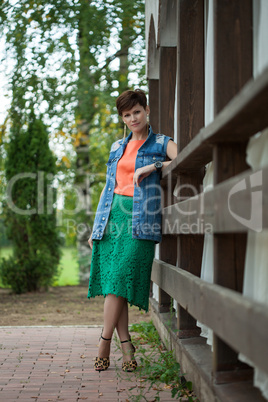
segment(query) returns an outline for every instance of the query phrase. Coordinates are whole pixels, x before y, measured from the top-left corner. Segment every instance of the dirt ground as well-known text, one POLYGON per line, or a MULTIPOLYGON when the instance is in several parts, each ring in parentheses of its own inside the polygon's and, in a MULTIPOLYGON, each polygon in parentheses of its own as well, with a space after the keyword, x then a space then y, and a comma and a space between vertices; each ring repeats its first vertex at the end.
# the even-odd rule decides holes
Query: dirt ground
MULTIPOLYGON (((56 325, 103 325, 103 307, 104 297, 98 297, 88 300, 87 297, 87 287, 79 286, 70 286, 68 287, 53 287, 47 292, 38 292, 19 295, 11 294, 10 290, 6 289, 0 289, 0 326, 21 326, 56 325)), ((136 323, 142 321, 150 321, 150 314, 139 310, 136 306, 129 309, 130 323, 136 323)))

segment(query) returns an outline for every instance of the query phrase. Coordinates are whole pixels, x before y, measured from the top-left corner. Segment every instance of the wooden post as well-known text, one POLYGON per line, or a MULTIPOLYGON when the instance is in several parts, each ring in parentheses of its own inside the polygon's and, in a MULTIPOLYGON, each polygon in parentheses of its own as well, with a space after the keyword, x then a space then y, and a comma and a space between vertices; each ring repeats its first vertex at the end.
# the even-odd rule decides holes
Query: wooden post
MULTIPOLYGON (((176 47, 160 47, 160 71, 159 94, 159 132, 174 138, 174 113, 175 99, 176 77, 176 47)), ((171 264, 176 265, 176 236, 164 236, 160 245, 160 259, 171 264)), ((159 312, 166 312, 170 310, 171 298, 161 289, 159 289, 159 312)), ((164 190, 164 199, 162 203, 164 207, 168 205, 169 199, 173 204, 173 198, 170 193, 173 189, 168 186, 164 190)))
POLYGON ((226 0, 214 0, 214 62, 215 94, 214 98, 215 100, 214 109, 216 114, 232 99, 252 76, 252 0, 238 0, 234 1, 226 0))
MULTIPOLYGON (((148 82, 149 96, 150 117, 150 124, 154 132, 157 133, 159 132, 159 80, 157 79, 153 79, 149 78, 148 82)), ((150 297, 154 296, 153 295, 153 283, 151 280, 150 293, 150 297)))
POLYGON ((149 79, 148 83, 149 91, 149 96, 150 116, 150 125, 151 125, 154 132, 157 133, 159 132, 159 80, 157 79, 149 79))
MULTIPOLYGON (((177 132, 178 130, 178 152, 180 152, 198 133, 204 125, 204 4, 203 0, 183 0, 179 2, 178 11, 178 51, 177 55, 178 65, 178 83, 177 87, 178 111, 177 132)), ((178 256, 177 262, 179 267, 184 269, 200 277, 203 246, 203 235, 189 235, 179 235, 177 244, 178 256)), ((193 196, 193 189, 196 193, 200 192, 203 175, 203 168, 202 171, 196 171, 183 175, 179 175, 177 184, 179 189, 179 196, 185 198, 193 196)), ((178 334, 180 338, 197 335, 200 331, 196 326, 196 321, 188 312, 178 305, 178 334)))
POLYGON ((174 111, 175 99, 176 77, 176 47, 160 47, 160 71, 159 94, 159 131, 169 136, 174 137, 174 111))
MULTIPOLYGON (((214 108, 216 114, 232 99, 241 88, 252 76, 252 0, 238 0, 234 2, 225 0, 214 0, 214 35, 215 39, 214 48, 215 85, 214 108)), ((246 245, 246 234, 219 234, 215 233, 214 238, 214 282, 225 287, 241 292, 242 288, 246 245)), ((214 175, 214 185, 219 183, 241 172, 247 168, 245 157, 245 143, 223 143, 215 145, 213 151, 214 175)), ((235 380, 235 369, 245 367, 238 359, 237 353, 214 334, 213 347, 213 364, 214 378, 217 383, 228 380, 228 371, 231 371, 229 379, 235 380)), ((248 377, 249 373, 246 369, 244 378, 248 377)), ((241 380, 241 370, 238 376, 241 380)))

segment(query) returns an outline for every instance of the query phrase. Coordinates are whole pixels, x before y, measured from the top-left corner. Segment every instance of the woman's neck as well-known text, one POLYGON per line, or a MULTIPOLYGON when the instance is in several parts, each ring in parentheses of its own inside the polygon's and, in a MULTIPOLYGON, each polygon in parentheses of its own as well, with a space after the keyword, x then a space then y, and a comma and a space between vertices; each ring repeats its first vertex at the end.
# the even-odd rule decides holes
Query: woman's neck
POLYGON ((132 141, 137 140, 146 140, 148 136, 149 127, 148 124, 142 132, 132 132, 132 136, 131 139, 132 141))

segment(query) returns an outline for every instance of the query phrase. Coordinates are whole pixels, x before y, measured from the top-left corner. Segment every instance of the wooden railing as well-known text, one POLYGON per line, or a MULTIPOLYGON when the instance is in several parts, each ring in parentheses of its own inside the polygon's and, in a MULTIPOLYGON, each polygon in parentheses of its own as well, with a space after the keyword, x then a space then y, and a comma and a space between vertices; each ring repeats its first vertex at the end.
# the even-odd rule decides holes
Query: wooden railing
MULTIPOLYGON (((197 237, 205 232, 206 224, 213 228, 214 246, 214 283, 210 284, 184 269, 159 260, 154 261, 151 280, 158 285, 162 292, 178 302, 178 316, 181 310, 192 318, 189 325, 179 317, 173 330, 166 328, 165 334, 172 332, 172 347, 177 348, 182 362, 183 369, 188 371, 189 377, 197 382, 197 393, 203 402, 212 400, 223 401, 229 400, 226 395, 235 395, 231 401, 264 401, 260 392, 252 387, 252 382, 248 381, 252 375, 250 367, 239 363, 238 353, 242 353, 255 365, 268 375, 268 310, 266 306, 249 299, 242 295, 243 273, 244 269, 247 226, 235 218, 228 206, 231 188, 242 182, 244 191, 232 199, 232 210, 240 211, 240 216, 247 216, 250 220, 252 205, 252 192, 256 190, 262 191, 261 203, 254 206, 262 210, 262 219, 258 223, 262 229, 268 229, 268 166, 255 172, 241 168, 241 160, 245 159, 246 144, 251 136, 268 127, 268 68, 257 79, 249 81, 242 89, 220 112, 211 124, 201 130, 163 172, 163 178, 166 182, 167 192, 171 178, 197 171, 209 162, 213 161, 215 168, 214 186, 211 190, 163 208, 163 235, 168 237, 177 235, 197 237), (196 319, 213 330, 214 336, 213 352, 206 346, 207 359, 211 360, 210 374, 202 372, 202 363, 191 356, 191 349, 186 351, 183 341, 184 335, 179 335, 182 329, 189 329, 187 337, 196 336, 196 332, 190 332, 196 319), (199 221, 203 221, 203 225, 196 225, 194 234, 184 229, 199 221), (227 174, 221 173, 231 162, 231 169, 227 174), (206 400, 200 396, 207 385, 206 400), (229 384, 227 388, 219 387, 221 383, 229 384), (250 187, 250 179, 254 184, 255 188, 250 187), (206 376, 206 386, 203 381, 206 376)), ((161 313, 161 307, 152 298, 151 303, 154 319, 160 333, 167 313, 161 313)), ((193 248, 180 251, 186 254, 184 258, 195 252, 193 241, 193 248)), ((204 342, 200 341, 200 346, 204 352, 204 342)))
POLYGON ((261 75, 254 80, 252 79, 227 105, 215 118, 213 122, 201 130, 187 146, 179 153, 177 157, 163 172, 163 179, 171 173, 189 172, 203 166, 212 160, 212 152, 214 144, 245 142, 249 137, 262 130, 268 126, 268 114, 267 110, 268 94, 268 68, 261 75))

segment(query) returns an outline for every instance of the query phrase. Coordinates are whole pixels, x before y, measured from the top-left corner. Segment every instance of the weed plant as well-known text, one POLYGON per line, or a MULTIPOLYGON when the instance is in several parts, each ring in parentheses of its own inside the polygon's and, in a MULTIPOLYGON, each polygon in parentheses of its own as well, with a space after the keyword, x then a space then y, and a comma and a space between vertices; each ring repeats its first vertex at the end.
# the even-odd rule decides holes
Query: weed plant
MULTIPOLYGON (((197 398, 193 396, 192 389, 192 383, 186 380, 184 376, 181 372, 180 364, 176 361, 173 350, 170 351, 166 350, 162 343, 157 331, 152 322, 152 321, 132 325, 130 331, 135 333, 134 340, 136 351, 135 357, 138 362, 138 368, 133 374, 129 376, 129 380, 133 385, 128 390, 128 395, 129 401, 137 402, 142 401, 152 402, 152 398, 148 399, 150 391, 155 390, 155 395, 153 401, 161 401, 161 391, 169 389, 171 392, 171 397, 180 401, 198 402, 197 398)), ((128 375, 124 376, 124 380, 128 379, 128 375)))

